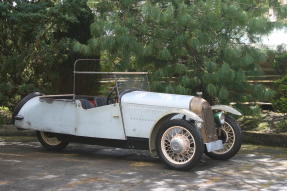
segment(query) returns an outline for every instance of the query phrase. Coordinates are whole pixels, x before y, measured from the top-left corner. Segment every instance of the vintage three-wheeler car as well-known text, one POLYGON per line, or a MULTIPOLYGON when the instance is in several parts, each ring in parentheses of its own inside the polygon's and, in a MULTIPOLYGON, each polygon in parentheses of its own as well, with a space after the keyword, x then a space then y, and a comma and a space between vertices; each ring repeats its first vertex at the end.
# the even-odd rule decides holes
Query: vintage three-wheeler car
POLYGON ((149 150, 153 156, 158 156, 168 167, 183 170, 189 169, 198 163, 203 153, 214 159, 228 159, 234 156, 239 150, 241 146, 241 131, 239 125, 230 115, 241 115, 239 111, 229 106, 223 105, 216 105, 212 106, 204 99, 199 96, 179 95, 146 91, 148 87, 146 72, 108 72, 82 71, 76 70, 76 64, 84 59, 78 59, 74 65, 74 93, 67 95, 44 95, 40 93, 32 93, 23 98, 15 108, 13 116, 16 127, 20 129, 28 129, 37 131, 38 140, 46 149, 58 151, 66 147, 69 142, 74 142, 109 146, 122 148, 141 149, 149 150), (76 94, 75 86, 76 82, 76 76, 84 74, 93 74, 109 76, 109 80, 114 82, 114 88, 105 96, 88 96, 76 94))

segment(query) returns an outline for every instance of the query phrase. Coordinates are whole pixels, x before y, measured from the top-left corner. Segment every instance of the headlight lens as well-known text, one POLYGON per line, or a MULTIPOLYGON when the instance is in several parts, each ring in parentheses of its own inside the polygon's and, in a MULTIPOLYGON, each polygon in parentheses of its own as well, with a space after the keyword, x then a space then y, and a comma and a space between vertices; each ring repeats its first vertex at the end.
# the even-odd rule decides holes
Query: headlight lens
POLYGON ((221 125, 223 125, 225 122, 225 116, 223 112, 219 112, 214 114, 214 118, 216 122, 217 123, 221 125))

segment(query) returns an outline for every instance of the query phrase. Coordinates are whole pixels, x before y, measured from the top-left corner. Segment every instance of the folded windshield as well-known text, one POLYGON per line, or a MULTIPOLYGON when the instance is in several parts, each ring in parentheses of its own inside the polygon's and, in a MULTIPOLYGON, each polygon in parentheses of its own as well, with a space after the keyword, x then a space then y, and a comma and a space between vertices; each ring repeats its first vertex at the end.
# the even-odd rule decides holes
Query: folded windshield
POLYGON ((74 97, 75 99, 76 95, 82 94, 82 95, 86 94, 81 91, 81 87, 86 86, 83 83, 84 80, 81 79, 84 75, 86 80, 87 75, 90 79, 94 80, 96 85, 98 89, 99 94, 106 94, 106 92, 109 92, 114 87, 117 91, 118 96, 121 92, 123 92, 127 90, 144 90, 149 91, 150 89, 148 79, 148 73, 146 72, 107 72, 89 71, 81 69, 81 70, 77 69, 77 64, 81 61, 100 61, 96 59, 79 59, 75 61, 73 75, 74 73, 74 81, 73 90, 74 97))

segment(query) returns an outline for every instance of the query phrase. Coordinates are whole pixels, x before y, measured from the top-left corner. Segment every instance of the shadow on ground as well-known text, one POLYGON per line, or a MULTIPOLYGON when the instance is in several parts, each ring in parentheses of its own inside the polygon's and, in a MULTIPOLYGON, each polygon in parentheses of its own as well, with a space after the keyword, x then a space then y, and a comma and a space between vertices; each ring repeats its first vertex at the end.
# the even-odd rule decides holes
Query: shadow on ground
POLYGON ((287 148, 268 147, 248 145, 244 145, 239 154, 230 160, 226 161, 218 161, 212 160, 204 156, 202 162, 192 170, 187 172, 183 172, 166 169, 164 165, 156 158, 152 158, 147 151, 140 151, 93 146, 74 144, 71 145, 63 152, 54 153, 45 151, 34 139, 17 141, 13 138, 1 138, 0 139, 0 190, 59 190, 149 190, 158 191, 165 190, 169 191, 190 190, 287 190, 287 148))

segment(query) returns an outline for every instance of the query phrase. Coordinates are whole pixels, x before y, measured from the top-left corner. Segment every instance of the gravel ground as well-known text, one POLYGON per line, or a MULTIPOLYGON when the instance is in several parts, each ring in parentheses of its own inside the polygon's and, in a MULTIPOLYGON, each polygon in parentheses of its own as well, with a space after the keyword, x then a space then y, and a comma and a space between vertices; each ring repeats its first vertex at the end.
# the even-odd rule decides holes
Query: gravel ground
POLYGON ((74 144, 69 145, 65 151, 56 153, 45 151, 33 137, 17 137, 0 137, 0 190, 6 191, 15 190, 27 191, 38 190, 50 191, 95 190, 147 190, 156 191, 205 190, 287 190, 287 148, 272 147, 248 145, 243 145, 241 150, 233 159, 226 161, 216 161, 203 156, 203 159, 199 165, 193 169, 187 172, 177 171, 166 169, 159 159, 150 157, 148 152, 86 145, 74 144))

